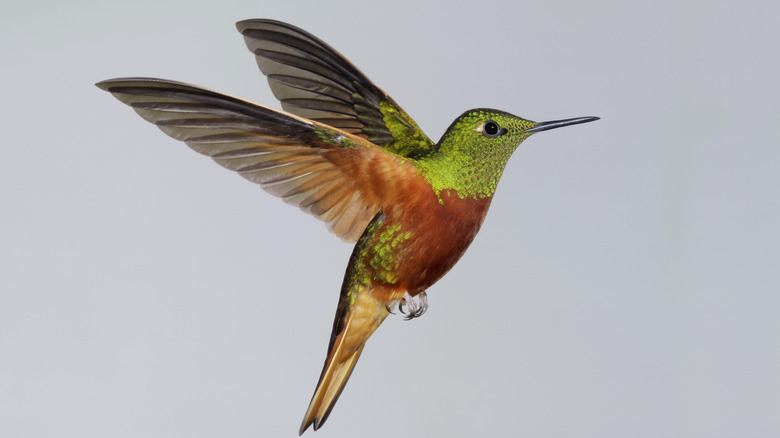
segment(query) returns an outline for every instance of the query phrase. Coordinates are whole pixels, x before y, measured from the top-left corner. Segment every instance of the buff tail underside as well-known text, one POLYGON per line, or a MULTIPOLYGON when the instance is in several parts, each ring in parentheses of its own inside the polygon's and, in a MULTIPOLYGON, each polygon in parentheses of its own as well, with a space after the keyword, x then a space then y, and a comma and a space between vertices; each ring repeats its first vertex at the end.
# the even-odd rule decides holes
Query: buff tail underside
POLYGON ((339 397, 353 370, 368 339, 384 320, 389 313, 384 303, 377 300, 367 291, 359 294, 347 317, 347 321, 342 331, 337 337, 327 358, 318 384, 299 430, 299 435, 303 433, 311 424, 315 431, 324 424, 339 397))

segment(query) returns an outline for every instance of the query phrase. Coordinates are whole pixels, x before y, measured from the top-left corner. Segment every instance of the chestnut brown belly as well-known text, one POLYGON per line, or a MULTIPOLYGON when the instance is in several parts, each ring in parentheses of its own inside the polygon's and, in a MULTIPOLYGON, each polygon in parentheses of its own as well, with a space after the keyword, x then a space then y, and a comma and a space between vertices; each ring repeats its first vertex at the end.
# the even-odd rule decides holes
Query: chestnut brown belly
POLYGON ((399 299, 407 292, 413 296, 425 290, 444 276, 462 256, 478 232, 487 212, 491 198, 473 199, 462 199, 451 193, 445 192, 441 194, 442 203, 431 191, 431 196, 423 196, 411 205, 398 205, 383 212, 385 218, 373 234, 370 245, 372 250, 367 252, 363 264, 372 272, 375 294, 386 295, 387 302, 399 299), (388 254, 387 258, 378 257, 383 253, 388 254))

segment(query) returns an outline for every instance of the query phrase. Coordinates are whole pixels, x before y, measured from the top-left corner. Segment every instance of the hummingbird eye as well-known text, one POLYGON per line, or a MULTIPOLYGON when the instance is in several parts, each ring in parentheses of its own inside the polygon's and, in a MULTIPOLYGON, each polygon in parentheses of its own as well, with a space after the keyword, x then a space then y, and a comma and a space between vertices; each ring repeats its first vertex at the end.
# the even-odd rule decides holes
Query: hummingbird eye
POLYGON ((496 122, 492 121, 487 121, 483 126, 482 133, 487 137, 493 138, 503 134, 507 131, 500 127, 496 122))

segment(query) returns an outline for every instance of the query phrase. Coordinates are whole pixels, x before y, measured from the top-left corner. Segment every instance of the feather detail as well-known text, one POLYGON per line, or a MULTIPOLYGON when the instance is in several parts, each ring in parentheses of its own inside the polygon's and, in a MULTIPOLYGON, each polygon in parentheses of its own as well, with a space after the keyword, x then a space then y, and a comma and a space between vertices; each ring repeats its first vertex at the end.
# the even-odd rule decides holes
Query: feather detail
POLYGON ((261 186, 265 190, 325 222, 329 230, 349 242, 355 242, 380 207, 381 197, 375 183, 366 180, 369 176, 359 163, 388 161, 394 163, 397 159, 363 139, 331 127, 213 91, 179 82, 144 78, 130 78, 104 81, 96 84, 130 106, 145 119, 155 124, 168 135, 184 142, 194 150, 209 157, 222 166, 261 186))
POLYGON ((334 333, 327 357, 319 381, 299 430, 299 436, 312 424, 315 431, 324 424, 343 390, 370 336, 381 324, 389 314, 385 303, 376 299, 368 289, 358 293, 353 304, 348 307, 340 333, 334 333))
POLYGON ((320 39, 303 30, 286 23, 263 19, 254 19, 237 22, 237 27, 244 37, 248 48, 255 55, 258 66, 268 80, 271 89, 285 111, 341 129, 352 134, 360 136, 394 153, 408 157, 421 155, 433 148, 434 144, 399 105, 338 52, 320 39))

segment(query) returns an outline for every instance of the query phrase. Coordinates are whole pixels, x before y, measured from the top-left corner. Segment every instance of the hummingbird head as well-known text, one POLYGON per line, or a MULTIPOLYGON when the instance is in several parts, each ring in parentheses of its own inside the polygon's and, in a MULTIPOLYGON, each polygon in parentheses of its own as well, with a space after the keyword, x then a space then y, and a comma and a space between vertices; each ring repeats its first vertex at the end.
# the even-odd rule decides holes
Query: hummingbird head
POLYGON ((498 110, 481 108, 467 111, 453 122, 442 137, 434 151, 427 156, 419 158, 420 167, 437 192, 448 189, 454 190, 461 198, 470 197, 480 198, 492 196, 505 167, 511 155, 524 140, 535 133, 560 127, 598 120, 598 117, 584 117, 544 122, 535 122, 498 110))
POLYGON ((453 152, 463 153, 491 161, 490 157, 504 156, 508 157, 518 147, 520 143, 534 133, 566 126, 594 121, 599 117, 583 117, 545 122, 536 122, 519 117, 503 111, 491 109, 474 109, 464 113, 453 122, 445 133, 439 143, 439 148, 451 148, 453 152))

